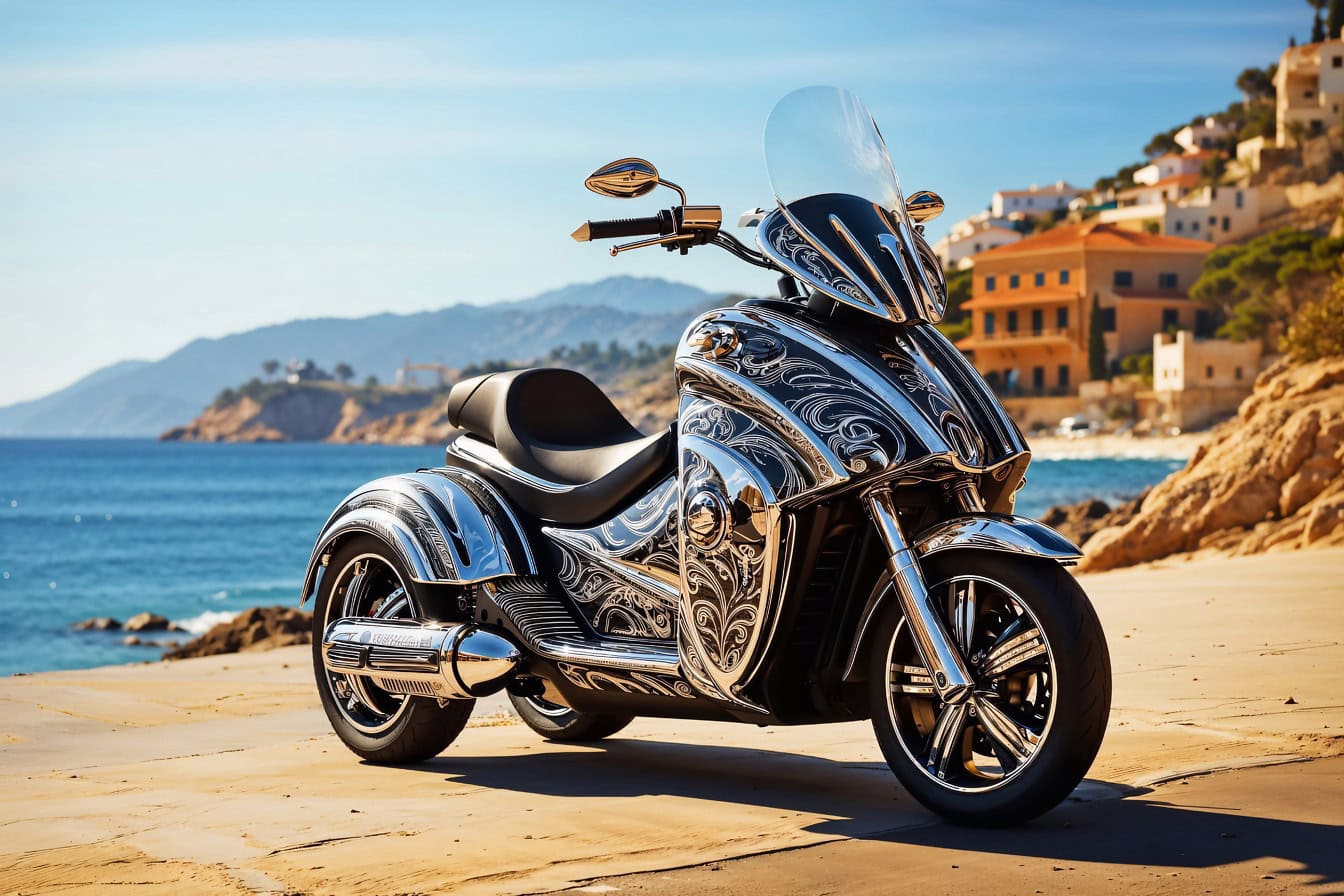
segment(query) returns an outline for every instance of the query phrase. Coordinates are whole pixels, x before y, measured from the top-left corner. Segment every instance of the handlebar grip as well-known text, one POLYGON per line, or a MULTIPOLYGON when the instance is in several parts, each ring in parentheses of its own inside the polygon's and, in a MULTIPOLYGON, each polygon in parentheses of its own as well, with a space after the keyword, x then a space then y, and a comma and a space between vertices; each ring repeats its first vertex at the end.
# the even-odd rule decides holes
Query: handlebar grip
POLYGON ((648 235, 659 235, 663 233, 663 221, 660 215, 638 218, 588 221, 574 232, 573 236, 576 241, 586 241, 648 235))

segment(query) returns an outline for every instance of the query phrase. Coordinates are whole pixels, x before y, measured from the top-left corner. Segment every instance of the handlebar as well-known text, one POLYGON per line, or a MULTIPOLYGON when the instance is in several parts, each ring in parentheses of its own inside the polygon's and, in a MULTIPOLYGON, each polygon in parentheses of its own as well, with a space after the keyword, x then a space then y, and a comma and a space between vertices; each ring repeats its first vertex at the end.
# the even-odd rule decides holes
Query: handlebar
POLYGON ((634 218, 588 221, 577 229, 572 235, 576 241, 586 241, 649 235, 659 235, 671 232, 670 214, 666 229, 664 223, 664 213, 654 216, 634 218))

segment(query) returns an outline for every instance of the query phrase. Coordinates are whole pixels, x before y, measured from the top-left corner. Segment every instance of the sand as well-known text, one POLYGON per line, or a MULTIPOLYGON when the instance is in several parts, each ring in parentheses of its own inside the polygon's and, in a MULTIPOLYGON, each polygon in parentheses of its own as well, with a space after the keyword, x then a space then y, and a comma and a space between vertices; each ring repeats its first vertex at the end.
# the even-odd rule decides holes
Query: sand
POLYGON ((1160 564, 1085 577, 1110 639, 1116 676, 1112 724, 1098 760, 1070 803, 1020 831, 972 832, 939 823, 899 789, 883 764, 867 723, 771 729, 717 723, 641 720, 600 747, 547 744, 507 715, 501 700, 481 701, 472 725, 441 758, 413 769, 364 766, 335 740, 315 702, 307 649, 16 677, 0 681, 0 892, 99 892, 136 884, 135 892, 538 893, 578 886, 582 892, 943 892, 1122 891, 1171 893, 1337 891, 1344 885, 1339 846, 1344 812, 1344 719, 1344 549, 1160 564))

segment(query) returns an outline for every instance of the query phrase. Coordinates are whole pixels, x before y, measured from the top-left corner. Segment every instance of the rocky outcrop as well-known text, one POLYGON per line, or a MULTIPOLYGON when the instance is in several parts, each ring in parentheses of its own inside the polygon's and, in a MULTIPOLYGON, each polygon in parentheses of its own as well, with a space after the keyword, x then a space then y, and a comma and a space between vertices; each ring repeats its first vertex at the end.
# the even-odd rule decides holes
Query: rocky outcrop
POLYGON ((1147 494, 1146 490, 1143 495, 1114 507, 1098 499, 1088 499, 1071 505, 1059 505, 1052 507, 1040 518, 1041 522, 1055 529, 1075 544, 1082 546, 1097 532, 1109 527, 1123 525, 1134 517, 1147 494))
POLYGON ((1184 468, 1153 488, 1131 521, 1101 530, 1088 541, 1080 570, 1097 571, 1125 566, 1183 552, 1210 549, 1239 554, 1344 543, 1344 358, 1332 358, 1295 366, 1282 362, 1261 374, 1252 393, 1240 406, 1237 416, 1217 427, 1184 468))
POLYGON ((131 617, 124 625, 124 629, 129 632, 170 631, 184 631, 175 625, 167 618, 158 614, 147 612, 142 612, 131 617))
POLYGON ((93 617, 75 623, 71 626, 72 630, 81 631, 106 631, 119 630, 122 628, 122 624, 119 620, 109 617, 93 617))
POLYGON ((230 621, 218 624, 200 636, 166 652, 163 659, 170 660, 249 651, 267 650, 290 645, 310 643, 311 639, 311 614, 291 607, 274 606, 253 608, 243 612, 230 621))

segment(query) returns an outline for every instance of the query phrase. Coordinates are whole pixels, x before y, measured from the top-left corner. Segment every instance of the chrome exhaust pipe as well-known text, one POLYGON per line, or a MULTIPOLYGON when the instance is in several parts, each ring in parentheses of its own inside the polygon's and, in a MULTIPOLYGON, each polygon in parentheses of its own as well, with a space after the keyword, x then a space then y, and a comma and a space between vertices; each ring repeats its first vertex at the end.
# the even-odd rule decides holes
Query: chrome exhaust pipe
POLYGON ((357 617, 337 618, 325 629, 321 647, 324 665, 329 672, 371 678, 377 686, 390 693, 449 699, 465 699, 487 696, 503 688, 521 661, 521 651, 509 638, 471 623, 446 623, 357 617))

